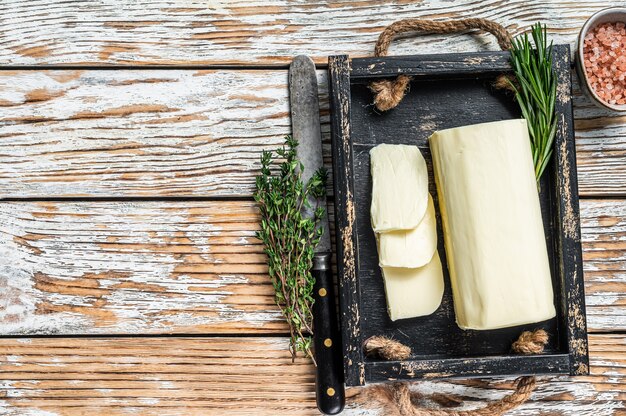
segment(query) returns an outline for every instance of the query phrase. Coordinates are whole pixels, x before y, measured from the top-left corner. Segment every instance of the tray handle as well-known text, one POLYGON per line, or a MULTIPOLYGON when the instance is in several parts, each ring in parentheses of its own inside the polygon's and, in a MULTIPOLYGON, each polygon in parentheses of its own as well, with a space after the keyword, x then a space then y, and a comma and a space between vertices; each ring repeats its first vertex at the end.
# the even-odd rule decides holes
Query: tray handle
MULTIPOLYGON (((484 18, 472 18, 443 21, 438 21, 412 18, 400 20, 393 23, 385 28, 379 36, 375 46, 374 57, 386 56, 389 46, 396 35, 409 32, 432 33, 442 34, 453 33, 473 29, 485 30, 495 36, 502 50, 510 50, 512 43, 512 37, 502 25, 484 18)), ((411 80, 409 75, 400 75, 394 80, 381 80, 370 83, 370 89, 375 93, 374 104, 378 110, 385 111, 395 108, 401 101, 411 80)))

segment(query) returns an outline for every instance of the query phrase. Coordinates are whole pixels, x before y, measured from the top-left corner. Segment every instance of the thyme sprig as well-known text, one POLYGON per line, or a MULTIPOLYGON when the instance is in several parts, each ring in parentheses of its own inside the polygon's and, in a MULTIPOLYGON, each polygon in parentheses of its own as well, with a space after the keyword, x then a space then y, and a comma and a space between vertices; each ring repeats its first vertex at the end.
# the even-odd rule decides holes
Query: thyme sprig
POLYGON ((546 26, 536 22, 531 31, 532 45, 527 33, 513 40, 511 51, 511 61, 517 81, 516 83, 510 83, 515 92, 516 99, 520 106, 523 116, 527 121, 531 144, 536 179, 539 181, 551 157, 556 129, 555 103, 556 99, 556 77, 552 67, 552 41, 548 46, 546 26))
POLYGON ((310 200, 325 196, 327 173, 323 168, 319 169, 305 185, 302 180, 303 165, 297 158, 298 141, 287 135, 284 147, 274 152, 282 160, 276 173, 272 172, 274 153, 267 151, 263 152, 261 158, 261 173, 256 179, 256 188, 254 197, 259 207, 261 216, 261 228, 256 235, 264 244, 268 259, 269 273, 275 292, 275 300, 290 327, 290 350, 293 361, 299 351, 313 359, 311 347, 313 330, 312 323, 313 288, 315 280, 310 271, 314 254, 314 248, 318 245, 324 229, 316 227, 325 214, 325 209, 321 206, 311 206, 310 200), (303 215, 305 207, 314 214, 310 217, 303 215))

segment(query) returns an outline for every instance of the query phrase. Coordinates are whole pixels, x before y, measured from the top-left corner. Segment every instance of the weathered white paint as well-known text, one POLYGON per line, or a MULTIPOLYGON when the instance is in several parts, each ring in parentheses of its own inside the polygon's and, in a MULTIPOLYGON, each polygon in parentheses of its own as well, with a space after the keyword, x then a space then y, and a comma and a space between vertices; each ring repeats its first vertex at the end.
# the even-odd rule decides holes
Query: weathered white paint
MULTIPOLYGON (((285 71, 0 71, 0 197, 125 197, 250 195, 260 150, 276 147, 289 129, 285 71)), ((6 308, 0 310, 0 333, 121 333, 286 331, 275 309, 253 233, 256 222, 241 221, 249 215, 238 211, 227 220, 206 214, 187 221, 184 206, 203 206, 207 203, 87 203, 52 203, 55 214, 33 204, 0 204, 0 283, 6 308), (37 272, 55 278, 47 290, 37 272), (57 308, 57 312, 37 310, 44 301, 57 308), (83 279, 86 273, 102 274, 95 279, 83 279)), ((333 2, 155 0, 151 1, 111 0, 64 2, 5 0, 0 3, 0 65, 61 64, 239 64, 286 65, 295 53, 307 53, 323 64, 328 54, 370 55, 378 32, 388 23, 404 17, 448 18, 481 16, 495 19, 516 34, 538 19, 547 23, 556 43, 572 43, 584 19, 594 11, 620 2, 595 0, 576 2, 534 0, 453 2, 439 0, 378 2, 373 0, 333 2)), ((60 416, 82 414, 202 415, 231 414, 314 414, 312 367, 301 360, 290 365, 285 338, 187 339, 0 339, 0 416, 60 416)), ((624 206, 618 201, 583 201, 582 208, 589 325, 593 331, 625 330, 624 206)), ((553 414, 606 416, 626 413, 623 375, 624 337, 591 334, 592 377, 551 379, 515 415, 553 414)), ((588 195, 626 195, 626 119, 592 106, 575 86, 574 95, 581 194, 588 195)), ((497 49, 489 35, 428 36, 393 43, 391 54, 497 49)), ((498 398, 505 392, 468 381, 418 383, 420 392, 448 392, 478 399, 498 398)), ((328 110, 325 75, 319 72, 323 113, 328 110)), ((330 154, 327 114, 323 114, 326 160, 330 154)), ((379 413, 363 408, 345 414, 372 415, 379 413)))
POLYGON ((0 399, 0 411, 3 416, 60 416, 60 413, 52 412, 39 409, 24 409, 7 405, 5 400, 0 399))
POLYGON ((579 182, 579 192, 583 195, 594 195, 617 196, 626 194, 626 117, 599 107, 593 104, 580 88, 577 76, 573 70, 572 74, 573 88, 573 104, 575 123, 575 135, 577 155, 577 166, 579 182))
POLYGON ((626 202, 622 200, 598 200, 591 203, 587 200, 581 200, 581 220, 582 241, 584 249, 583 254, 586 288, 587 318, 590 328, 601 331, 626 330, 626 208, 626 202))
POLYGON ((151 197, 185 195, 207 196, 251 194, 254 176, 258 170, 261 150, 278 148, 289 129, 286 71, 40 71, 0 72, 0 167, 0 197, 98 196, 138 196, 151 197))
MULTIPOLYGON (((260 166, 260 151, 278 148, 291 130, 288 105, 287 74, 285 70, 263 71, 103 70, 65 71, 20 71, 0 72, 0 197, 80 197, 251 196, 260 166)), ((626 129, 623 118, 594 107, 575 85, 574 93, 580 193, 587 196, 626 194, 626 129)), ((330 171, 330 136, 326 74, 318 70, 322 115, 325 162, 330 171)))
MULTIPOLYGON (((0 284, 5 302, 0 311, 0 334, 56 334, 203 333, 253 331, 283 332, 286 327, 274 302, 261 243, 253 236, 258 224, 258 214, 253 202, 247 201, 87 202, 14 202, 0 204, 0 284)), ((589 328, 595 331, 625 330, 626 252, 622 241, 626 224, 626 205, 620 200, 581 200, 581 211, 589 328)))
MULTIPOLYGON (((451 2, 440 0, 407 1, 397 0, 384 2, 373 0, 334 2, 315 2, 279 0, 230 0, 226 1, 178 0, 107 0, 51 3, 45 0, 5 0, 0 5, 0 64, 16 65, 33 64, 105 64, 126 65, 149 64, 287 64, 295 54, 304 53, 314 56, 317 62, 324 63, 328 55, 343 53, 362 56, 371 55, 376 38, 385 26, 398 19, 411 18, 448 19, 466 17, 486 17, 501 23, 513 34, 521 33, 538 20, 548 24, 556 43, 572 43, 586 18, 599 9, 613 5, 622 5, 620 1, 590 0, 580 2, 529 0, 481 0, 469 2, 451 2)), ((474 36, 461 34, 452 36, 430 36, 401 41, 391 47, 391 52, 397 54, 463 51, 498 48, 492 38, 486 35, 474 36)))
MULTIPOLYGON (((4 380, 0 385, 0 409, 58 413, 62 415, 88 413, 166 415, 240 414, 245 415, 317 415, 313 398, 314 368, 308 360, 300 358, 292 364, 286 349, 288 340, 282 337, 228 338, 203 337, 199 338, 136 338, 34 339, 31 345, 22 344, 15 340, 0 340, 0 348, 12 351, 22 366, 0 360, 0 367, 4 380), (62 367, 48 367, 50 362, 61 363, 62 367)), ((513 416, 528 416, 540 414, 619 416, 624 410, 624 376, 623 371, 626 342, 622 336, 591 334, 590 339, 592 376, 586 377, 544 377, 528 402, 509 414, 513 416)), ((499 379, 431 381, 418 381, 411 387, 423 395, 425 404, 433 406, 432 393, 443 393, 460 399, 465 403, 456 410, 475 408, 484 405, 484 401, 497 399, 508 393, 513 385, 513 379, 499 379)), ((351 398, 358 389, 349 389, 346 415, 382 416, 373 404, 356 408, 351 398)))
POLYGON ((0 311, 0 331, 4 334, 51 334, 213 332, 241 331, 284 331, 286 327, 274 302, 259 241, 242 240, 242 236, 253 238, 258 218, 252 202, 120 203, 10 203, 0 204, 0 217, 4 218, 0 230, 0 279, 5 305, 0 311))

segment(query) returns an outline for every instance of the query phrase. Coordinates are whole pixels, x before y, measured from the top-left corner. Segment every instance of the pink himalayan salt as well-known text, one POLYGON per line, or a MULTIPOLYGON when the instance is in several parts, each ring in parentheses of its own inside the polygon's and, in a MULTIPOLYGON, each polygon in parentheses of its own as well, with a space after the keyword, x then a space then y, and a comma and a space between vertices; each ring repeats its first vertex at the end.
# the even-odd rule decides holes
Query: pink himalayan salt
POLYGON ((622 22, 601 24, 587 33, 584 39, 583 52, 583 62, 589 84, 601 100, 611 104, 626 105, 626 24, 622 22))

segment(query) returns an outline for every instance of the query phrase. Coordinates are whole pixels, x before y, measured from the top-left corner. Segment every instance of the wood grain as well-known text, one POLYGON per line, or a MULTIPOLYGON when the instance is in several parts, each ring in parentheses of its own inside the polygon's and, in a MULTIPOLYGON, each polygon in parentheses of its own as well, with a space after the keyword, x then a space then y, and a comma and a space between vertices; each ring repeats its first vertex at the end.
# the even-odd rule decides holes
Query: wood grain
MULTIPOLYGON (((593 12, 621 1, 478 0, 471 2, 448 2, 444 0, 312 2, 252 0, 209 2, 161 0, 52 2, 41 0, 7 0, 0 3, 0 68, 0 87, 0 198, 250 197, 261 150, 275 148, 290 130, 285 68, 295 53, 308 53, 323 65, 328 54, 370 55, 381 28, 399 18, 489 17, 517 34, 539 19, 547 23, 555 43, 572 43, 582 22, 593 12), (150 70, 146 71, 42 70, 38 65, 135 66, 148 65, 256 65, 281 67, 273 70, 150 70), (32 64, 36 70, 17 70, 32 64)), ((9 416, 126 415, 314 414, 313 369, 301 359, 290 365, 285 337, 262 337, 263 333, 283 334, 286 330, 272 302, 261 250, 253 235, 258 219, 250 202, 86 202, 0 202, 0 335, 200 333, 238 334, 237 338, 0 338, 0 414, 9 416)), ((619 335, 591 334, 591 377, 552 379, 513 415, 626 415, 624 331, 626 327, 626 205, 623 200, 583 200, 582 207, 586 289, 590 331, 623 331, 619 335)), ((579 183, 582 196, 626 197, 626 118, 595 108, 576 88, 574 94, 579 183)), ((498 49, 489 35, 444 37, 430 36, 393 42, 391 54, 498 49)), ((488 398, 500 397, 512 384, 504 381, 491 388, 479 379, 448 382, 423 382, 417 386, 428 395, 439 391, 469 400, 469 408, 488 398)), ((330 155, 326 74, 319 71, 326 164, 330 155)), ((377 413, 351 405, 347 415, 372 415, 377 413)))
POLYGON ((582 196, 594 195, 599 196, 622 196, 626 194, 626 116, 596 106, 591 101, 581 90, 577 76, 572 71, 572 82, 573 86, 572 97, 574 111, 577 166, 579 181, 579 191, 582 196))
POLYGON ((591 331, 624 331, 626 327, 626 200, 580 200, 581 214, 581 229, 583 248, 583 265, 584 271, 588 326, 591 331))
MULTIPOLYGON (((0 339, 0 377, 0 414, 7 416, 69 416, 90 414, 125 415, 129 414, 167 416, 182 415, 274 415, 278 414, 317 415, 314 398, 314 368, 306 359, 298 359, 292 364, 287 348, 287 338, 248 337, 226 338, 149 338, 66 338, 0 339)), ((626 340, 620 335, 591 335, 590 342, 592 356, 590 376, 577 378, 553 377, 544 380, 528 402, 509 415, 515 416, 545 414, 573 415, 590 414, 605 416, 624 414, 626 399, 626 340)), ((483 401, 500 397, 512 388, 511 380, 422 381, 413 386, 432 401, 434 393, 443 393, 465 402, 463 409, 478 407, 483 401)), ((347 415, 379 415, 372 404, 358 407, 349 397, 347 415)), ((352 389, 347 393, 353 397, 360 390, 352 389)))
MULTIPOLYGON (((286 71, 170 70, 56 70, 52 71, 0 71, 0 197, 9 198, 113 197, 230 196, 251 196, 261 151, 278 147, 291 129, 289 115, 286 71)), ((626 195, 626 118, 596 108, 575 86, 574 93, 576 133, 580 193, 585 196, 607 196, 626 195)), ((330 170, 331 155, 326 72, 318 71, 320 90, 325 161, 330 170)))
POLYGON ((160 202, 25 203, 0 203, 0 255, 3 259, 0 272, 0 284, 3 302, 0 306, 1 334, 123 334, 160 333, 285 332, 287 328, 275 306, 262 247, 254 236, 259 218, 253 202, 160 202))
MULTIPOLYGON (((258 213, 252 201, 92 202, 5 202, 0 204, 0 289, 3 301, 0 305, 0 335, 20 335, 214 333, 285 333, 286 327, 274 303, 261 244, 253 235, 258 225, 258 213)), ((626 206, 622 200, 582 200, 581 209, 588 320, 590 331, 625 331, 626 327, 626 206)))
POLYGON ((290 131, 286 71, 165 71, 0 71, 0 195, 7 197, 119 197, 202 196, 251 195, 254 178, 258 173, 261 150, 277 148, 283 141, 282 136, 290 131))
MULTIPOLYGON (((452 3, 442 0, 426 0, 418 1, 396 0, 385 2, 366 0, 338 2, 293 2, 286 0, 236 0, 212 2, 161 0, 142 0, 122 3, 84 0, 51 4, 44 0, 10 0, 0 3, 0 65, 147 65, 188 65, 227 64, 286 65, 295 53, 311 54, 318 63, 325 63, 326 56, 345 53, 356 56, 371 56, 376 38, 385 26, 398 19, 409 18, 449 19, 465 17, 486 17, 503 25, 513 34, 517 34, 539 20, 547 24, 556 43, 572 43, 585 20, 595 11, 613 5, 622 5, 621 1, 591 0, 580 2, 529 0, 482 0, 452 3)), ((495 42, 489 35, 471 36, 461 34, 445 36, 429 36, 393 43, 390 55, 421 52, 497 50, 495 42)))
POLYGON ((561 316, 559 329, 566 328, 569 355, 570 375, 589 375, 589 361, 588 336, 586 313, 584 272, 581 240, 577 164, 577 158, 574 137, 574 129, 571 76, 570 70, 572 65, 569 46, 564 49, 558 46, 551 51, 554 57, 552 65, 556 80, 556 93, 555 112, 557 132, 554 139, 554 153, 550 175, 554 178, 556 213, 553 221, 557 224, 558 233, 549 233, 554 239, 558 260, 556 269, 559 270, 561 287, 564 295, 559 306, 565 310, 561 316))
POLYGON ((330 106, 334 109, 331 115, 331 128, 333 155, 333 168, 339 180, 333 180, 336 216, 336 241, 337 277, 339 293, 339 311, 338 320, 341 328, 344 377, 346 386, 364 385, 365 381, 360 314, 360 280, 357 273, 358 249, 355 243, 356 237, 356 215, 353 200, 353 159, 350 87, 350 63, 347 55, 329 57, 330 106))

